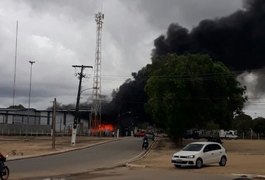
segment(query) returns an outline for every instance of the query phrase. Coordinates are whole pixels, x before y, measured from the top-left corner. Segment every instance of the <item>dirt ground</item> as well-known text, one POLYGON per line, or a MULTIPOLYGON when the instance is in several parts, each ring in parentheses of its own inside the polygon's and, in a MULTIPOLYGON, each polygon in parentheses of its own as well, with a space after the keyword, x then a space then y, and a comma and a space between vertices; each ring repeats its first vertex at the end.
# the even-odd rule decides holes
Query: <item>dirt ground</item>
MULTIPOLYGON (((221 167, 218 165, 211 165, 206 168, 198 169, 185 168, 181 170, 189 172, 189 171, 201 173, 228 174, 252 174, 265 175, 265 140, 224 140, 223 146, 227 149, 228 157, 228 161, 226 167, 221 167)), ((71 146, 71 137, 56 137, 55 149, 52 149, 52 137, 0 137, 0 151, 3 155, 8 154, 10 160, 16 158, 23 156, 37 155, 45 153, 58 152, 84 147, 92 144, 117 139, 111 137, 107 138, 87 137, 77 137, 76 146, 71 146)), ((175 168, 170 162, 172 154, 179 149, 166 138, 157 138, 150 151, 148 151, 147 155, 140 159, 131 163, 138 165, 144 165, 148 168, 170 169, 175 170, 175 168)), ((185 145, 189 141, 184 141, 185 145)))
MULTIPOLYGON (((206 168, 199 169, 189 168, 181 168, 183 170, 201 173, 227 174, 244 174, 265 175, 265 140, 224 140, 223 146, 226 148, 228 155, 228 161, 226 167, 220 167, 218 164, 214 165, 210 165, 206 168)), ((164 138, 155 142, 151 151, 143 158, 132 163, 140 165, 145 165, 150 168, 176 169, 170 161, 173 153, 179 150, 175 145, 171 143, 168 139, 164 138)), ((184 144, 189 142, 185 141, 184 144)))
POLYGON ((16 137, 12 136, 2 137, 0 135, 0 152, 4 155, 8 155, 8 159, 12 159, 25 156, 37 155, 49 153, 55 153, 70 150, 74 150, 74 149, 88 146, 92 144, 99 143, 105 141, 113 140, 115 138, 109 137, 104 138, 92 137, 79 136, 76 138, 76 142, 75 146, 71 146, 71 136, 64 136, 56 137, 55 140, 55 149, 52 148, 52 137, 40 137, 28 136, 30 137, 20 136, 16 137))

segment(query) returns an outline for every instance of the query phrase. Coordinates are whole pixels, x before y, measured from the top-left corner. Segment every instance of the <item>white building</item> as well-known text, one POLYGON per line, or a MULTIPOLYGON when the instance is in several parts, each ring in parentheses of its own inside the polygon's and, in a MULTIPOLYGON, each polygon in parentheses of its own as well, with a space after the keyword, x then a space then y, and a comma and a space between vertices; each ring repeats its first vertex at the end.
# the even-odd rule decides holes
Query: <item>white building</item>
MULTIPOLYGON (((10 135, 20 134, 43 135, 50 134, 52 125, 52 111, 47 110, 23 109, 12 109, 0 108, 0 136, 5 134, 10 135)), ((57 134, 67 135, 71 134, 72 127, 74 120, 74 111, 64 110, 60 110, 56 112, 56 118, 55 129, 57 134)), ((78 134, 83 135, 88 134, 88 118, 86 119, 80 119, 80 123, 78 126, 78 134)))

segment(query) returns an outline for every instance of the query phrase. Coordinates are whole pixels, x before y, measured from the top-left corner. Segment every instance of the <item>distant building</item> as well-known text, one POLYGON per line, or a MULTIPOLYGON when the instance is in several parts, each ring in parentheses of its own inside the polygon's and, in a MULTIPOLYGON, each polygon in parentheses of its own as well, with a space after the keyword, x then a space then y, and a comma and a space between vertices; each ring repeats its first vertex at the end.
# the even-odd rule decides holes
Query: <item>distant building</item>
MULTIPOLYGON (((51 132, 52 120, 52 111, 48 110, 37 110, 32 108, 30 109, 18 109, 0 108, 0 135, 30 134, 35 135, 47 135, 51 132)), ((71 133, 72 127, 74 119, 74 110, 57 110, 56 113, 56 126, 55 124, 56 133, 68 135, 72 134, 71 133)), ((78 127, 78 134, 88 134, 88 118, 86 119, 80 119, 80 123, 78 127)))

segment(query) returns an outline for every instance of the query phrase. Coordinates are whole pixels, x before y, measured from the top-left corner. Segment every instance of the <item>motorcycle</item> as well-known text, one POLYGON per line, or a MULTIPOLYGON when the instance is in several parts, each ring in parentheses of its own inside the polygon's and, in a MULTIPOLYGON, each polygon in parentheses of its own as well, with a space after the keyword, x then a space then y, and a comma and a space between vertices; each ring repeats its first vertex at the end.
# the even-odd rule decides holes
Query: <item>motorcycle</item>
POLYGON ((142 147, 142 150, 144 148, 146 150, 148 148, 149 144, 147 139, 144 139, 142 147))
POLYGON ((9 176, 9 169, 5 164, 6 160, 6 156, 5 158, 0 152, 0 179, 3 180, 7 180, 9 176))

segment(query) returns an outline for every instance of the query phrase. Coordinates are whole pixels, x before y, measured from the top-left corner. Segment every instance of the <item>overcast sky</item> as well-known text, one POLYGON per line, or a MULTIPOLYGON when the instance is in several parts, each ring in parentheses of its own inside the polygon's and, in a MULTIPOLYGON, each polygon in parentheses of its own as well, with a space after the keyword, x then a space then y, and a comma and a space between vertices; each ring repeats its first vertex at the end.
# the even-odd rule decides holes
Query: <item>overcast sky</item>
MULTIPOLYGON (((150 62, 150 55, 153 48, 153 41, 160 35, 165 33, 169 24, 174 22, 190 29, 198 24, 200 20, 207 18, 214 18, 228 15, 243 7, 241 0, 119 0, 0 0, 0 68, 0 108, 11 106, 13 101, 14 68, 15 60, 16 21, 18 20, 18 36, 16 82, 16 91, 15 104, 21 104, 28 107, 30 71, 30 65, 28 61, 37 61, 33 64, 32 79, 31 108, 44 109, 52 105, 51 101, 55 98, 62 104, 75 103, 77 91, 78 81, 74 74, 81 69, 74 69, 71 65, 89 65, 94 66, 96 41, 96 26, 94 15, 101 10, 105 15, 103 26, 102 47, 102 94, 110 96, 112 90, 118 88, 126 79, 130 78, 132 72, 136 72, 150 62)), ((87 68, 85 72, 89 77, 83 81, 83 89, 92 88, 92 80, 93 70, 87 68)), ((90 98, 91 91, 83 91, 82 102, 90 98)))

